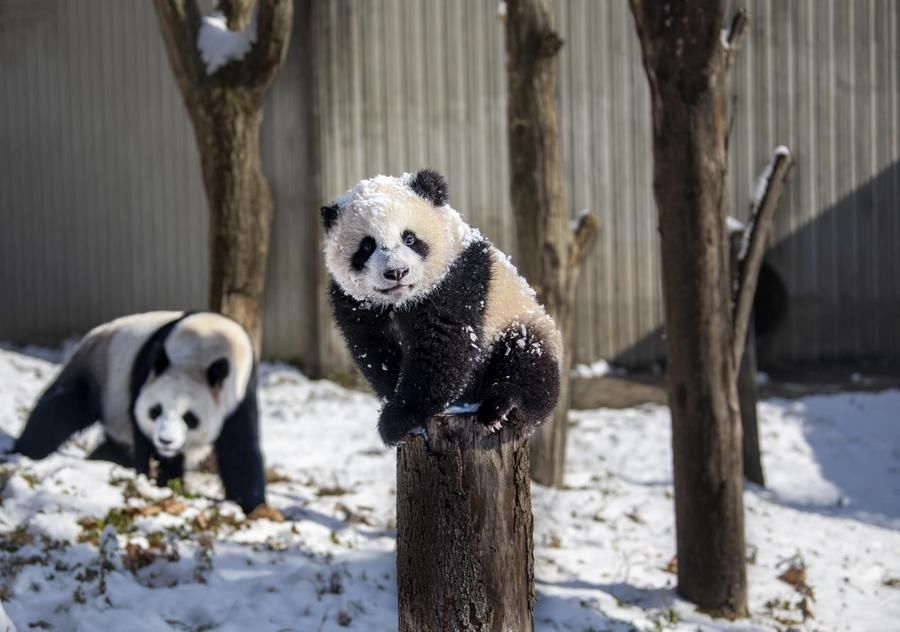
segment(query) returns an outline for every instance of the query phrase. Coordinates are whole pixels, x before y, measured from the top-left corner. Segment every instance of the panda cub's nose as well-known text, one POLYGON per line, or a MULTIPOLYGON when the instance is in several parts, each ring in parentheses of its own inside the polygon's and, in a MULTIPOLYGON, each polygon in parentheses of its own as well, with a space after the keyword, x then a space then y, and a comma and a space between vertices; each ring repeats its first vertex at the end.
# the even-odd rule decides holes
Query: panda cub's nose
POLYGON ((391 280, 397 282, 401 281, 409 272, 409 268, 392 268, 384 271, 383 275, 386 279, 391 280))

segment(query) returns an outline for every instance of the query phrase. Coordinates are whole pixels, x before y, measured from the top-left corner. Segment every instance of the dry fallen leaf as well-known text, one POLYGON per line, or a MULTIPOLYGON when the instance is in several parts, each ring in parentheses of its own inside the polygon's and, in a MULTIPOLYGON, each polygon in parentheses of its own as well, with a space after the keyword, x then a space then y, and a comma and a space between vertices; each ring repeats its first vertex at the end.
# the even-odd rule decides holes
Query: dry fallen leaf
POLYGON ((678 568, 678 563, 677 556, 673 556, 667 564, 661 570, 667 573, 673 574, 677 574, 678 568))
POLYGON ((265 519, 280 523, 284 521, 284 516, 275 508, 265 504, 257 506, 249 515, 248 518, 252 520, 265 519))
POLYGON ((788 567, 778 578, 782 581, 791 585, 799 593, 814 600, 814 593, 811 587, 807 583, 807 576, 805 564, 802 559, 792 559, 788 567))
POLYGON ((179 515, 185 511, 187 507, 184 503, 174 498, 165 498, 156 503, 147 505, 136 512, 143 516, 154 516, 164 512, 173 515, 179 515))

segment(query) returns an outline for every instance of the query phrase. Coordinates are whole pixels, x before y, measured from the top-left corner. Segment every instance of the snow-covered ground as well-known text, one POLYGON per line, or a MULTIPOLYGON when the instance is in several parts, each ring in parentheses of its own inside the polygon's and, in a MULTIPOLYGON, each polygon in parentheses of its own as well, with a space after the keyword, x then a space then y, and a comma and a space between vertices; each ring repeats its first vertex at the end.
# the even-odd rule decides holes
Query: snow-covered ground
MULTIPOLYGON (((287 518, 286 522, 246 521, 235 506, 215 502, 218 492, 215 475, 198 473, 188 478, 190 498, 163 491, 119 466, 84 461, 85 446, 98 438, 96 428, 41 463, 17 458, 0 466, 0 600, 18 629, 95 630, 390 630, 396 627, 394 560, 394 454, 377 441, 375 399, 328 382, 312 382, 290 367, 268 365, 262 370, 261 393, 265 453, 272 472, 268 498, 287 518)), ((763 402, 760 412, 768 490, 749 487, 746 493, 751 619, 736 623, 713 621, 676 597, 671 567, 674 545, 668 411, 659 406, 573 412, 565 491, 534 487, 538 630, 726 629, 895 630, 900 626, 900 390, 872 394, 845 394, 763 402), (796 586, 779 579, 786 572, 796 586)), ((0 431, 17 435, 31 404, 57 366, 32 356, 0 350, 0 431)))

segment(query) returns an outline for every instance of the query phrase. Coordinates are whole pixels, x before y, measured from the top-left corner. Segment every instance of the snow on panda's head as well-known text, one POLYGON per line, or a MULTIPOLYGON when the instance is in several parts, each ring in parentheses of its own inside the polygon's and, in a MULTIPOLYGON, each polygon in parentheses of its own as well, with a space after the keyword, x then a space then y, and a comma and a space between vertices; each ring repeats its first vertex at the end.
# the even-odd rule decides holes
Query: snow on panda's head
POLYGON ((477 232, 467 226, 456 211, 447 204, 447 183, 441 175, 431 170, 422 170, 414 174, 405 174, 401 177, 377 176, 360 182, 337 200, 335 205, 321 209, 325 231, 325 253, 327 269, 343 290, 358 300, 377 305, 401 305, 421 298, 428 294, 443 277, 452 262, 477 232))
POLYGON ((139 430, 152 442, 160 456, 170 458, 181 453, 208 445, 215 441, 221 431, 225 419, 243 400, 252 369, 253 357, 252 346, 246 333, 237 323, 216 314, 196 314, 187 317, 176 326, 165 341, 152 350, 152 369, 135 402, 134 413, 139 430))

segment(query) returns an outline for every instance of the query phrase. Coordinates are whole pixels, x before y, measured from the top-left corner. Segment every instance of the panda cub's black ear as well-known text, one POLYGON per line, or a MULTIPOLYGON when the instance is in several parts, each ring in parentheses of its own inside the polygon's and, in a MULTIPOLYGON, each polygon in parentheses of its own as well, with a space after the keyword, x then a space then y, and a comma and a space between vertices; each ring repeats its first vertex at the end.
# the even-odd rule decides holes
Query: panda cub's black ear
POLYGON ((339 208, 337 204, 330 206, 323 206, 320 210, 326 234, 331 229, 336 222, 339 212, 339 208))
POLYGON ((446 180, 442 175, 435 171, 430 169, 422 169, 415 174, 410 182, 409 186, 416 194, 428 201, 436 207, 444 206, 448 200, 448 188, 446 180))
POLYGON ((230 365, 227 358, 219 358, 208 366, 206 374, 209 386, 214 389, 221 387, 230 372, 230 365))

